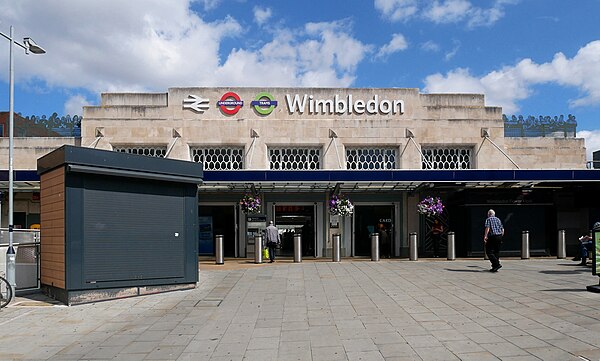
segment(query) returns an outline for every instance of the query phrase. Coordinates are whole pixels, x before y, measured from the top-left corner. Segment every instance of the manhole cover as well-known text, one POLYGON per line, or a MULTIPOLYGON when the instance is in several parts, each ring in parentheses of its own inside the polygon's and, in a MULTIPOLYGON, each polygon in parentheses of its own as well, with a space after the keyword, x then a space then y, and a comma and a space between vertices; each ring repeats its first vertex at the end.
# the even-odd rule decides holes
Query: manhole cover
POLYGON ((217 299, 205 299, 198 301, 195 305, 195 307, 218 307, 222 301, 223 300, 217 299))

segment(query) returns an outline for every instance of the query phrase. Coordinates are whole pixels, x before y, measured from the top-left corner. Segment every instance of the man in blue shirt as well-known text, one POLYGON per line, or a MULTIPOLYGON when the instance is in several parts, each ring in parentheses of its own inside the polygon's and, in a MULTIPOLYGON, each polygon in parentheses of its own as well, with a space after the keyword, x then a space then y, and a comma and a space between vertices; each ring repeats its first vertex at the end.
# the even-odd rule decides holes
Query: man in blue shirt
POLYGON ((504 233, 504 228, 500 219, 495 216, 495 211, 491 208, 487 214, 487 218, 485 222, 484 244, 486 253, 491 263, 492 268, 489 270, 492 272, 496 272, 503 266, 500 264, 499 257, 500 247, 504 233))

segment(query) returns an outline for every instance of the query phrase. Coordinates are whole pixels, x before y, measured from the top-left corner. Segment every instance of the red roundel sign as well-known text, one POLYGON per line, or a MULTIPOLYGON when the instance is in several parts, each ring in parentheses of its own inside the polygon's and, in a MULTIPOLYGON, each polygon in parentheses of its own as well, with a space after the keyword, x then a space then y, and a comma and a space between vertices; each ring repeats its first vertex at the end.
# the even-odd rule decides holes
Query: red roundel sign
POLYGON ((236 93, 232 92, 226 92, 217 103, 217 105, 221 110, 224 114, 231 115, 235 115, 240 109, 243 105, 243 102, 240 97, 236 93))

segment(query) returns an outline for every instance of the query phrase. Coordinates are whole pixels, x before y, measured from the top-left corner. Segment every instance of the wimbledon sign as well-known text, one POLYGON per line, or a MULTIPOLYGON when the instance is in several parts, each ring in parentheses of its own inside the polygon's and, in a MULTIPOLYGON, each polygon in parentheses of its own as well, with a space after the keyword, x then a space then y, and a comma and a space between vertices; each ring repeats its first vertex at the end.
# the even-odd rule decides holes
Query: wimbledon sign
POLYGON ((301 98, 300 94, 296 94, 292 97, 290 94, 286 94, 286 103, 290 113, 292 114, 297 112, 301 114, 335 114, 339 115, 346 114, 404 114, 404 104, 403 100, 396 100, 380 99, 378 95, 374 95, 371 99, 367 100, 359 99, 354 100, 352 94, 348 94, 346 98, 335 95, 333 99, 315 99, 313 95, 304 94, 301 98))

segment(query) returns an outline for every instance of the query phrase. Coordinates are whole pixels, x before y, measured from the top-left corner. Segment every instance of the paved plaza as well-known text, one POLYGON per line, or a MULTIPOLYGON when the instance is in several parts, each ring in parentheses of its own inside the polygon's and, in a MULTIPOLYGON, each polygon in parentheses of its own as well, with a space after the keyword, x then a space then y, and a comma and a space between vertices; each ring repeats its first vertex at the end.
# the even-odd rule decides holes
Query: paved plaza
POLYGON ((504 259, 502 269, 497 273, 488 272, 489 262, 481 259, 441 260, 383 260, 377 263, 366 260, 345 260, 337 264, 326 260, 297 263, 285 260, 270 264, 256 265, 246 260, 227 260, 223 267, 204 260, 200 265, 200 281, 196 289, 68 307, 50 303, 36 295, 17 298, 9 307, 0 310, 0 360, 205 360, 209 361, 332 360, 600 360, 600 294, 588 292, 586 286, 598 283, 598 277, 592 276, 590 267, 581 267, 571 260, 543 259, 504 259))

